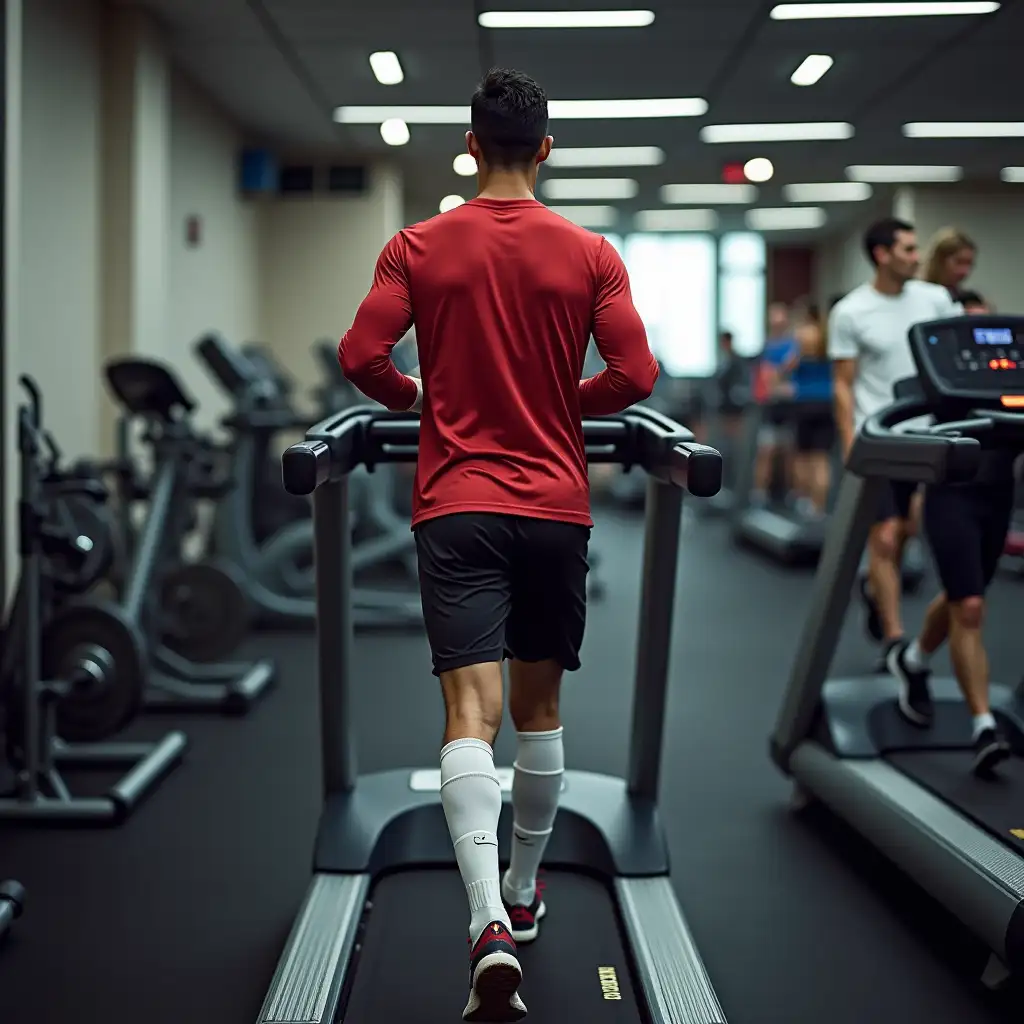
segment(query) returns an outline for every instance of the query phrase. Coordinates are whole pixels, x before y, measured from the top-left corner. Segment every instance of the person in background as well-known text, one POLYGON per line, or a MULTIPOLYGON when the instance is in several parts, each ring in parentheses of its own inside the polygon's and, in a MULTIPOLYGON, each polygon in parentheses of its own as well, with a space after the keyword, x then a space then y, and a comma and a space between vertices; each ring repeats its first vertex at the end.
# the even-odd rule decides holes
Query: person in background
MULTIPOLYGON (((758 378, 755 399, 761 403, 789 394, 788 376, 798 359, 799 347, 792 330, 789 309, 785 303, 773 302, 768 309, 768 334, 757 368, 758 378)), ((750 505, 763 508, 768 502, 768 495, 777 461, 782 459, 787 490, 792 479, 791 454, 791 438, 784 420, 770 406, 766 409, 758 436, 750 505)))
MULTIPOLYGON (((915 279, 919 268, 919 252, 913 225, 892 217, 871 224, 864 237, 864 252, 874 268, 873 278, 846 295, 832 310, 828 332, 828 350, 833 366, 835 420, 844 461, 848 456, 858 433, 867 418, 893 403, 895 383, 917 375, 908 340, 909 329, 916 323, 959 315, 962 311, 944 287, 915 279)), ((868 573, 860 588, 865 611, 865 628, 871 639, 884 644, 883 658, 903 639, 901 608, 903 548, 915 529, 910 507, 917 487, 913 483, 891 482, 886 490, 868 538, 868 573)), ((900 695, 901 707, 911 700, 906 690, 900 695)))
POLYGON ((716 403, 719 419, 719 427, 724 437, 734 441, 739 435, 745 406, 749 398, 749 388, 747 376, 747 366, 744 360, 734 352, 734 334, 726 329, 720 333, 719 342, 718 363, 715 376, 716 394, 716 403))
POLYGON ((947 289, 954 301, 960 301, 960 295, 963 284, 974 270, 978 249, 974 241, 960 229, 952 227, 945 227, 936 232, 928 244, 923 279, 927 282, 939 285, 947 289))
POLYGON ((985 315, 995 313, 995 308, 989 303, 985 299, 982 295, 975 291, 971 290, 968 290, 959 292, 959 301, 966 315, 985 315))
POLYGON ((793 463, 793 485, 797 497, 796 512, 804 518, 815 520, 825 517, 831 484, 831 455, 836 439, 835 422, 831 407, 833 394, 831 365, 827 353, 826 333, 817 305, 805 302, 798 305, 794 318, 794 334, 800 351, 790 376, 794 397, 798 402, 828 403, 828 409, 820 414, 801 415, 796 424, 793 463))

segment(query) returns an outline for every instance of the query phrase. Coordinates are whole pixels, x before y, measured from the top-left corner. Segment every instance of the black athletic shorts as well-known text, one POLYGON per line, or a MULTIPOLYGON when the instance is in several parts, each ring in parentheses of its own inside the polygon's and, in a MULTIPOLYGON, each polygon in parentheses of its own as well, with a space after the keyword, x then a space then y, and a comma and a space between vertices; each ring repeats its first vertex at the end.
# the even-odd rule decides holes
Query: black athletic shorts
POLYGON ((836 430, 833 416, 829 413, 819 415, 799 417, 796 421, 795 442, 797 451, 803 453, 828 453, 833 449, 836 439, 836 430))
POLYGON ((589 526, 520 516, 485 513, 457 513, 428 520, 415 528, 423 612, 435 675, 469 665, 503 660, 506 656, 530 662, 553 659, 569 672, 578 669, 586 615, 589 526))
POLYGON ((984 595, 994 576, 1002 555, 1014 505, 1014 485, 1012 481, 1000 483, 947 486, 940 485, 926 488, 923 521, 924 530, 937 572, 949 600, 956 601, 984 595))
POLYGON ((912 500, 918 488, 918 484, 912 482, 898 481, 889 481, 882 496, 876 516, 876 523, 882 523, 893 519, 904 520, 909 519, 912 500))

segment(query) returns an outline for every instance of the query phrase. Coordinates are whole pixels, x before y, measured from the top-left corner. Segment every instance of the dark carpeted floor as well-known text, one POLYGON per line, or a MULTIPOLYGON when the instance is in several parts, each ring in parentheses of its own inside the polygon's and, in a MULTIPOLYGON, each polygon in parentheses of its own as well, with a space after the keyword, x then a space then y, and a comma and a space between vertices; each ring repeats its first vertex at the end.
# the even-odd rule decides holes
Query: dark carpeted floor
MULTIPOLYGON (((899 1024, 922 1021, 962 1024, 1011 1018, 1006 997, 996 1002, 973 982, 979 953, 940 912, 831 819, 796 820, 786 812, 787 786, 767 758, 766 745, 809 594, 809 575, 789 573, 731 548, 721 523, 690 523, 681 575, 662 791, 677 890, 732 1024, 899 1024)), ((310 637, 261 637, 252 648, 278 657, 280 685, 246 720, 149 718, 138 727, 146 736, 180 724, 193 740, 187 761, 122 829, 107 832, 0 827, 0 876, 17 876, 30 890, 28 909, 0 955, 0 1020, 7 1024, 69 1024, 73 1021, 135 1024, 252 1024, 308 878, 312 840, 320 807, 314 667, 310 637)), ((574 767, 621 773, 625 763, 641 534, 637 523, 604 515, 596 532, 611 593, 592 610, 583 670, 569 681, 565 702, 567 758, 574 767)), ((362 769, 436 763, 442 709, 422 638, 361 637, 357 657, 363 683, 357 693, 362 769)), ((1014 633, 1020 583, 1001 580, 993 596, 994 673, 1015 679, 1021 669, 1014 633)), ((836 663, 839 669, 864 668, 872 655, 851 623, 836 663)), ((498 760, 510 763, 511 741, 499 740, 498 760)))

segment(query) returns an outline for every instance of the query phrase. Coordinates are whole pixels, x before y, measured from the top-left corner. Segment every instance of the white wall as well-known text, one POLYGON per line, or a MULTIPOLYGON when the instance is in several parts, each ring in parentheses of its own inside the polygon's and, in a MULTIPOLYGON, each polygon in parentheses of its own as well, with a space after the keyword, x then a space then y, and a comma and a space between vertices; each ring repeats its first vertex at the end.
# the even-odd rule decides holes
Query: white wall
POLYGON ((234 344, 254 339, 258 332, 260 277, 258 207, 242 199, 237 191, 240 132, 185 76, 174 74, 171 93, 170 194, 168 344, 185 383, 200 404, 202 424, 211 425, 228 407, 225 399, 192 355, 193 342, 206 331, 218 331, 234 344), (198 217, 201 231, 199 245, 192 246, 187 243, 186 227, 189 217, 198 217))
POLYGON ((404 226, 401 176, 399 170, 381 165, 371 170, 369 191, 363 196, 340 198, 328 197, 275 199, 260 204, 261 297, 258 340, 269 343, 303 388, 318 383, 320 375, 309 352, 314 341, 327 337, 338 339, 347 329, 371 282, 376 259, 387 240, 404 226))
POLYGON ((922 247, 939 228, 950 226, 962 228, 979 246, 976 269, 968 284, 982 294, 1000 310, 1009 313, 1024 313, 1024 297, 1021 293, 1021 264, 1024 253, 1024 187, 991 188, 984 193, 973 192, 962 187, 935 187, 913 188, 913 218, 922 247))

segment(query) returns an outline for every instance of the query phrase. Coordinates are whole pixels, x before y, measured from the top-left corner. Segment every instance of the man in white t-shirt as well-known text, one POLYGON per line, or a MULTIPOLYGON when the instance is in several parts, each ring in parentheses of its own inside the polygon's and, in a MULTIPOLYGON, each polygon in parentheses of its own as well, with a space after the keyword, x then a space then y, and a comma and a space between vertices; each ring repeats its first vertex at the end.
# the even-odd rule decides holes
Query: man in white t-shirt
MULTIPOLYGON (((919 250, 913 226, 891 217, 873 224, 864 235, 864 249, 875 269, 874 278, 850 292, 832 310, 829 327, 829 355, 833 363, 835 417, 844 459, 865 420, 893 402, 896 381, 917 376, 907 334, 914 324, 961 314, 962 310, 943 287, 914 279, 919 267, 919 250)), ((891 481, 870 533, 868 574, 861 587, 867 615, 866 627, 872 638, 884 644, 883 659, 904 636, 900 605, 902 553, 905 542, 914 532, 912 508, 916 484, 891 481)))

